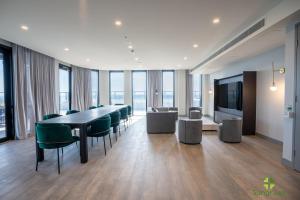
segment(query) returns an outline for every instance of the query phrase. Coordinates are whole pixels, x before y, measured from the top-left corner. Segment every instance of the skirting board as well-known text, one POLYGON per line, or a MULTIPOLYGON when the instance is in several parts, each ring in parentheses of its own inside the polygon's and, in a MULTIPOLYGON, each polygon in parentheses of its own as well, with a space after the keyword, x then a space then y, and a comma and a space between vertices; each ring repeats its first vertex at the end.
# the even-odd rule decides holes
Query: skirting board
POLYGON ((283 145, 283 142, 273 138, 267 136, 256 132, 256 135, 269 141, 273 143, 283 145))
POLYGON ((282 158, 282 164, 292 169, 294 169, 293 164, 293 162, 288 160, 284 158, 282 158))

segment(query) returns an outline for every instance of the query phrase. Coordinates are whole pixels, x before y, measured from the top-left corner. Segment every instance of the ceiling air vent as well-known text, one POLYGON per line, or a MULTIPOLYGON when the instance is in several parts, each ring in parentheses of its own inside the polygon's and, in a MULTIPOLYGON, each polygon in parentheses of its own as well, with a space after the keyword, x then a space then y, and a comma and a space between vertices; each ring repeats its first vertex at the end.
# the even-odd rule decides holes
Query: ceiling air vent
POLYGON ((235 38, 229 42, 221 48, 207 58, 195 67, 192 70, 192 71, 200 67, 211 60, 219 55, 233 46, 247 37, 258 30, 262 28, 265 24, 265 19, 262 19, 252 26, 240 34, 235 38))

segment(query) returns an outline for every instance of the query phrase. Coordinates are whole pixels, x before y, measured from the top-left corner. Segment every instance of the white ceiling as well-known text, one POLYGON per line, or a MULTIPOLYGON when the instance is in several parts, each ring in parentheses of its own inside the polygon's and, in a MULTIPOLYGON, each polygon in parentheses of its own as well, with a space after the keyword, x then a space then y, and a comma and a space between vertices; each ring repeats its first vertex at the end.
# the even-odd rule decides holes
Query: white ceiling
POLYGON ((280 2, 279 0, 161 0, 51 0, 0 0, 0 38, 23 45, 51 56, 68 63, 86 67, 104 69, 125 69, 190 68, 194 67, 231 38, 243 30, 269 10, 280 2), (123 23, 122 28, 116 28, 113 22, 119 18, 123 23), (127 47, 131 41, 137 55, 132 55, 127 47), (219 17, 222 21, 217 25, 211 24, 214 17, 219 17), (20 26, 24 24, 29 27, 29 31, 21 31, 20 26), (193 43, 200 44, 197 49, 192 48, 193 43), (139 57, 142 63, 135 62, 134 57, 139 57), (71 48, 69 52, 63 51, 65 47, 71 48), (183 56, 188 56, 188 60, 184 61, 183 56), (129 37, 126 41, 123 36, 129 37), (90 62, 85 61, 89 58, 90 62))

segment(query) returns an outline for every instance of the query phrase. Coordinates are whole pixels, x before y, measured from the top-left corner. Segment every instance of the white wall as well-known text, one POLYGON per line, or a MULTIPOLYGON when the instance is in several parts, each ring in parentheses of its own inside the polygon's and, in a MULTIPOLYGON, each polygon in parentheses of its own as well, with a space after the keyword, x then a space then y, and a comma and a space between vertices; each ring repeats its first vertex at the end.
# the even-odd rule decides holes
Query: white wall
MULTIPOLYGON (((284 75, 280 75, 276 74, 276 82, 278 85, 278 91, 271 94, 271 92, 269 89, 271 83, 272 75, 271 70, 273 61, 277 68, 284 65, 284 45, 257 56, 234 63, 230 66, 226 66, 224 70, 211 74, 210 73, 209 81, 207 80, 205 81, 210 83, 210 88, 213 89, 214 79, 219 79, 228 77, 240 74, 244 71, 258 71, 257 78, 257 97, 256 114, 257 118, 256 125, 256 131, 259 133, 280 141, 282 141, 283 135, 283 127, 284 83, 284 75), (275 108, 274 106, 279 106, 275 108)), ((203 93, 204 99, 208 99, 208 105, 204 105, 208 110, 209 115, 213 116, 213 109, 214 99, 213 95, 208 94, 208 91, 203 93)))
POLYGON ((109 71, 100 70, 99 72, 100 74, 99 73, 100 79, 99 78, 100 85, 100 104, 107 105, 109 104, 109 71))
POLYGON ((269 137, 275 139, 279 141, 283 141, 283 126, 284 104, 284 79, 285 81, 284 75, 275 72, 275 82, 278 89, 273 93, 269 88, 272 82, 272 70, 264 70, 257 73, 257 91, 256 102, 257 100, 256 107, 256 132, 269 137))
POLYGON ((124 104, 132 105, 132 74, 130 70, 126 70, 125 72, 124 70, 124 104))

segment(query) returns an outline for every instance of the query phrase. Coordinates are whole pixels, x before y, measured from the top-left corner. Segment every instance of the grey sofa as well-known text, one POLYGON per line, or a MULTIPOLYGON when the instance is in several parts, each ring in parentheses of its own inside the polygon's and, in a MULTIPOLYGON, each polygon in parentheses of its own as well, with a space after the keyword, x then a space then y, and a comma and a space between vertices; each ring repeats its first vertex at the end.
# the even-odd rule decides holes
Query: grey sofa
POLYGON ((176 111, 160 111, 158 112, 148 111, 146 115, 147 125, 147 132, 150 133, 174 133, 176 129, 176 121, 178 117, 178 112, 176 111))
POLYGON ((202 120, 200 119, 179 119, 179 123, 178 124, 179 128, 178 129, 178 133, 179 141, 186 144, 197 144, 201 143, 202 139, 202 120))
POLYGON ((229 119, 223 120, 221 126, 220 124, 219 138, 221 141, 228 142, 241 142, 242 132, 242 119, 236 118, 238 119, 229 119))

